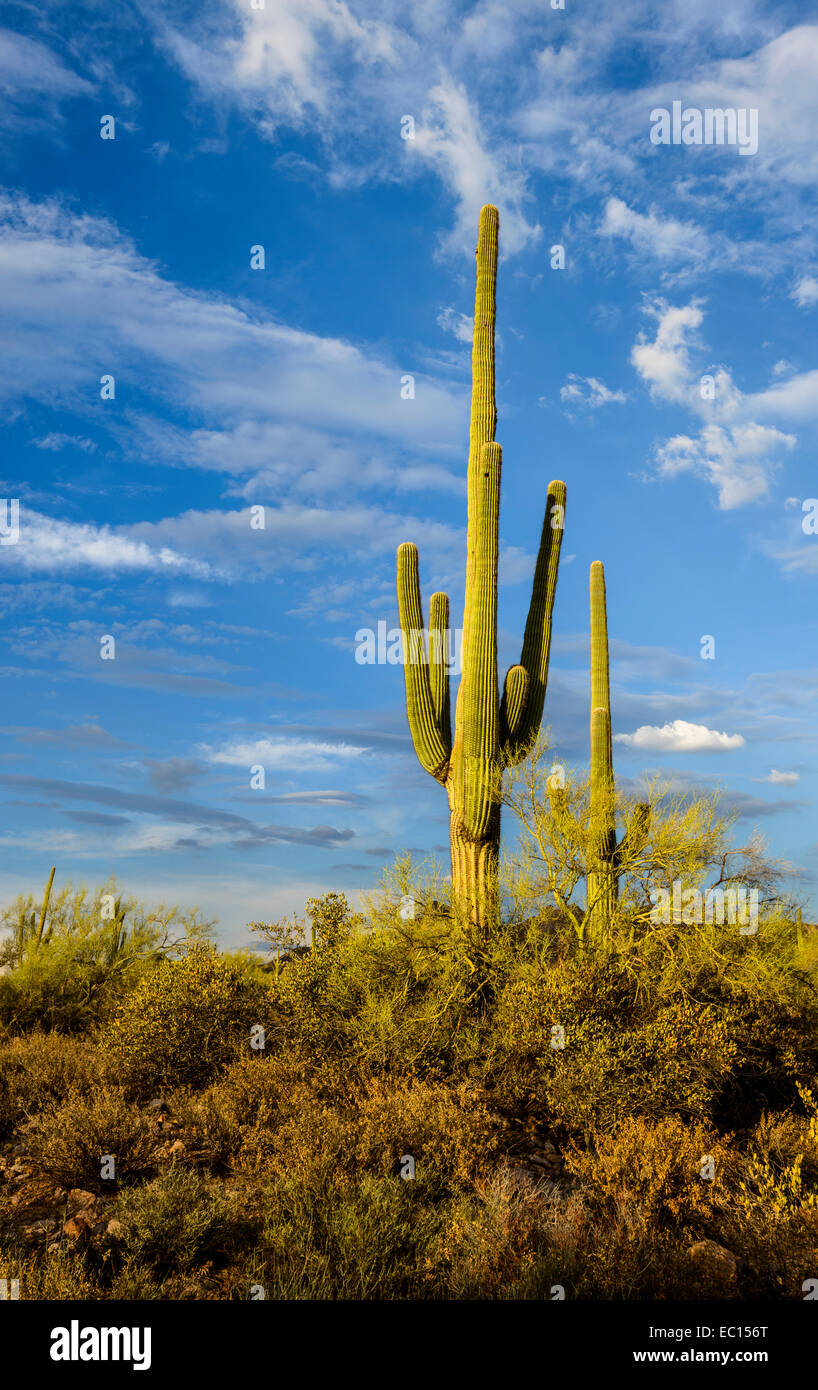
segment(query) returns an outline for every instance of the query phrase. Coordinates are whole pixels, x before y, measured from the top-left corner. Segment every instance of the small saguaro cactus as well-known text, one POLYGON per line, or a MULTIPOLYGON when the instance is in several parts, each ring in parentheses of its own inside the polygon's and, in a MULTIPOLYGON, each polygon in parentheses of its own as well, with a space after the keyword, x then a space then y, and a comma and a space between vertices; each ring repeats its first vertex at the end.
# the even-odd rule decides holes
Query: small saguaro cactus
POLYGON ((453 901, 479 929, 488 927, 495 909, 496 875, 500 838, 500 785, 502 767, 521 760, 540 727, 547 684, 552 618, 567 493, 563 481, 550 482, 520 663, 510 667, 499 699, 497 661, 497 591, 501 448, 494 440, 496 425, 494 347, 499 213, 489 204, 480 213, 472 358, 472 392, 467 487, 467 545, 460 684, 456 703, 454 739, 450 721, 448 651, 449 599, 441 592, 431 597, 428 646, 424 630, 416 545, 407 542, 398 548, 397 585, 403 645, 407 713, 415 750, 422 766, 448 790, 453 901))
POLYGON ((30 947, 35 950, 48 942, 51 934, 51 927, 46 928, 46 921, 56 867, 52 866, 45 890, 42 904, 39 914, 35 908, 27 915, 25 911, 21 910, 14 928, 16 939, 16 957, 18 966, 22 963, 28 952, 30 947))
POLYGON ((46 888, 43 901, 37 932, 37 945, 39 946, 42 941, 53 882, 55 874, 55 866, 52 866, 46 888))
POLYGON ((596 560, 590 567, 590 673, 591 695, 590 740, 590 847, 587 880, 587 917, 591 931, 607 926, 616 910, 618 899, 619 866, 628 848, 644 844, 649 829, 649 805, 644 803, 637 806, 629 834, 617 846, 616 833, 616 800, 613 768, 608 639, 604 565, 596 560))

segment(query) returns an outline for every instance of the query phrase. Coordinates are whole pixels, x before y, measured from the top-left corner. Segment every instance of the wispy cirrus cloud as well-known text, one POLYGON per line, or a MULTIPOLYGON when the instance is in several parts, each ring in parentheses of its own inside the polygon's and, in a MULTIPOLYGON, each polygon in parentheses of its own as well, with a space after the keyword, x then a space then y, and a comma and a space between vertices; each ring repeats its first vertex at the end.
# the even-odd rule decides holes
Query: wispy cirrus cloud
POLYGON ((45 125, 60 118, 62 103, 73 98, 92 96, 96 89, 96 84, 77 73, 54 50, 50 45, 35 38, 4 28, 0 32, 0 126, 13 129, 20 128, 29 130, 41 124, 45 125))
POLYGON ((569 372, 566 383, 560 388, 560 398, 564 405, 571 407, 581 407, 593 409, 612 403, 623 403, 627 400, 626 393, 619 389, 613 390, 606 386, 605 383, 594 377, 584 377, 569 372))
MULTIPOLYGON (((129 422, 135 451, 150 443, 169 461, 252 474, 262 460, 283 453, 280 468, 293 474, 293 463, 318 465, 328 443, 341 469, 379 442, 394 449, 455 447, 461 430, 461 393, 417 375, 415 396, 410 402, 401 396, 401 369, 351 343, 294 328, 220 295, 191 291, 165 278, 109 220, 69 213, 57 200, 34 201, 7 193, 0 196, 0 285, 5 307, 0 346, 14 367, 3 375, 0 392, 7 400, 23 395, 76 408, 103 428, 113 428, 127 448, 129 422), (121 391, 134 380, 146 404, 122 418, 100 401, 100 376, 115 363, 121 391), (169 405, 192 413, 197 421, 192 431, 171 428, 163 418, 169 405), (152 425, 146 401, 154 398, 161 422, 152 425)), ((375 482, 388 483, 390 475, 382 468, 375 482)))
POLYGON ((339 763, 359 762, 371 754, 372 750, 355 744, 283 737, 258 739, 250 743, 238 741, 219 748, 204 746, 200 749, 203 757, 214 764, 241 767, 249 770, 252 766, 260 766, 269 771, 288 770, 309 773, 329 771, 339 763))
POLYGON ((255 847, 274 842, 315 845, 329 847, 355 837, 352 831, 325 825, 308 828, 260 823, 221 808, 97 784, 90 784, 22 774, 0 774, 0 787, 41 793, 59 800, 91 802, 113 808, 129 816, 142 814, 164 819, 164 826, 143 828, 141 842, 131 832, 126 842, 133 850, 158 848, 160 839, 166 849, 178 840, 181 826, 196 826, 200 834, 228 836, 241 848, 255 847))

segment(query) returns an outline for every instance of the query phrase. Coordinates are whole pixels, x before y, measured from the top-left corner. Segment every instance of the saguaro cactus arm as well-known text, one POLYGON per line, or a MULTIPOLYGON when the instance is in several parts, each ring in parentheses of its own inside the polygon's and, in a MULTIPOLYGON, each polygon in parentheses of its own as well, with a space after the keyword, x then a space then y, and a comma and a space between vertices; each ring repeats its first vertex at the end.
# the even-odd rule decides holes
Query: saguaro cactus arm
MULTIPOLYGON (((609 769, 609 776, 613 776, 612 741, 610 714, 611 707, 609 671, 609 654, 604 566, 599 560, 591 564, 589 582, 591 647, 591 710, 603 709, 608 712, 607 744, 604 753, 609 769)), ((600 747, 597 756, 603 756, 603 751, 600 747)))
POLYGON ((449 598, 444 592, 437 592, 432 595, 430 602, 429 645, 431 693, 435 719, 444 744, 451 751, 450 677, 448 672, 452 663, 451 636, 449 625, 449 598))
POLYGON ((525 714, 529 694, 530 680, 527 670, 522 665, 518 664, 509 668, 506 675, 500 709, 500 740, 502 749, 508 753, 512 748, 516 749, 525 714))
POLYGON ((521 760, 531 739, 539 730, 543 712, 548 676, 553 611, 566 505, 566 487, 562 481, 551 481, 548 489, 546 507, 519 667, 509 668, 504 689, 504 700, 507 720, 505 750, 512 760, 521 760), (519 684, 519 677, 511 676, 522 667, 528 678, 526 699, 514 701, 510 683, 519 684), (516 718, 510 719, 514 703, 517 707, 516 718))
POLYGON ((616 856, 616 862, 618 866, 632 856, 638 855, 642 850, 647 842, 650 833, 651 815, 650 803, 644 802, 635 806, 630 826, 617 847, 616 856))
POLYGON ((45 891, 39 922, 37 930, 36 941, 38 946, 42 942, 47 913, 50 900, 51 891, 55 874, 55 866, 52 866, 45 891))
POLYGON ((404 543, 397 550, 397 588, 403 648, 407 714, 415 751, 423 768, 445 785, 451 748, 441 732, 433 698, 427 659, 418 572, 418 550, 413 543, 404 543))

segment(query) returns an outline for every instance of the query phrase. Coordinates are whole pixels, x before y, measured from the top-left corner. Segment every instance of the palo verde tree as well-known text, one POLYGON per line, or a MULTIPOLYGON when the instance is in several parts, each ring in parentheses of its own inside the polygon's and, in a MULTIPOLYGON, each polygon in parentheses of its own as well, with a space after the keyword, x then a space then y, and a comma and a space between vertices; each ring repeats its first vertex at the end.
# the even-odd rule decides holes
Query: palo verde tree
POLYGON ((563 481, 550 482, 520 662, 508 670, 501 699, 498 692, 497 625, 498 530, 502 454, 495 440, 495 322, 499 213, 490 204, 480 211, 472 356, 472 391, 467 486, 467 550, 461 674, 452 739, 449 690, 448 595, 436 592, 431 598, 428 642, 424 629, 416 545, 407 542, 397 549, 397 583, 409 725, 420 764, 446 788, 449 800, 453 904, 481 931, 489 925, 496 905, 502 769, 520 760, 540 729, 547 682, 553 609, 567 493, 563 481))

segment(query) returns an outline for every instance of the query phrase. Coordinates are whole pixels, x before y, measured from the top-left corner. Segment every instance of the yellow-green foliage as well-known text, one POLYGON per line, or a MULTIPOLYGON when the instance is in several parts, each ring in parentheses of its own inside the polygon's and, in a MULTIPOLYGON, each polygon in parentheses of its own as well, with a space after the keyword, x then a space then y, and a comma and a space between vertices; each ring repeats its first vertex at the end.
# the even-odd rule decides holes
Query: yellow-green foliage
MULTIPOLYGON (((276 1019, 271 1037, 271 1048, 305 1047, 314 1056, 354 1058, 368 1069, 401 1069, 441 1075, 449 1074, 456 1056, 478 1055, 481 1043, 474 1033, 474 1016, 468 1001, 474 994, 474 966, 464 952, 451 920, 432 908, 422 910, 420 897, 417 920, 402 921, 395 906, 382 906, 369 914, 370 931, 360 931, 360 917, 350 913, 343 895, 330 895, 312 906, 321 910, 315 948, 282 964, 275 985, 276 1019)), ((264 927, 264 934, 271 940, 281 924, 264 927)))
POLYGON ((755 1143, 748 1159, 745 1178, 740 1185, 740 1203, 748 1211, 761 1206, 778 1217, 795 1213, 818 1212, 818 1105, 810 1092, 801 1086, 800 1095, 807 1113, 806 1117, 792 1115, 779 1119, 765 1114, 755 1130, 755 1143))
MULTIPOLYGON (((360 920, 341 894, 310 901, 315 946, 266 973, 250 961, 199 950, 144 973, 95 1045, 84 1039, 37 1035, 0 1042, 0 1121, 31 1179, 0 1186, 0 1277, 25 1275, 25 1296, 247 1298, 252 1283, 263 1283, 267 1298, 550 1298, 556 1284, 571 1298, 798 1297, 818 1258, 818 1141, 814 1103, 818 1016, 805 956, 785 914, 763 913, 756 937, 739 937, 735 928, 653 927, 620 919, 601 950, 588 948, 571 921, 553 912, 504 912, 482 958, 489 989, 479 994, 470 937, 446 910, 440 883, 417 883, 402 863, 360 920), (119 1236, 94 1235, 84 1257, 24 1244, 25 1205, 9 1199, 77 1184, 111 1192, 99 1170, 109 1153, 126 1185, 103 1210, 123 1222, 119 1236), (525 1133, 540 1147, 551 1137, 568 1163, 562 1180, 538 1184, 525 1133), (692 1239, 720 1242, 735 1255, 737 1275, 701 1268, 686 1252, 692 1239), (161 1122, 141 1106, 159 1088, 170 1106, 161 1122), (265 1051, 249 1046, 254 1023, 265 1028, 265 1051), (415 1179, 399 1176, 405 1155, 415 1159, 415 1179), (415 900, 415 917, 398 912, 406 895, 415 900), (553 1047, 555 1027, 564 1029, 565 1047, 553 1047)), ((305 936, 293 926, 289 946, 305 936)))
POLYGON ((712 1129, 701 1125, 687 1126, 673 1116, 653 1123, 640 1117, 627 1117, 614 1134, 599 1134, 588 1151, 572 1146, 567 1156, 566 1167, 592 1187, 592 1199, 608 1217, 627 1221, 628 1226, 691 1228, 694 1234, 725 1204, 736 1182, 736 1157, 712 1129))
POLYGON ((115 1000, 128 992, 147 968, 209 935, 213 924, 201 918, 197 909, 184 913, 174 906, 148 907, 134 899, 120 897, 114 879, 93 891, 68 884, 44 903, 31 895, 20 895, 0 916, 0 926, 9 932, 0 942, 0 962, 9 972, 0 975, 0 1023, 15 1032, 38 1027, 69 1032, 91 1027, 107 1014, 115 1000))
POLYGON ((119 1008, 104 1033, 103 1046, 120 1063, 124 1081, 142 1091, 172 1086, 207 1084, 240 1048, 250 1048, 253 1025, 270 1026, 271 994, 256 970, 241 960, 222 956, 200 945, 178 961, 166 961, 141 980, 119 1008))
POLYGON ((716 1009, 682 995, 669 997, 637 992, 630 974, 615 963, 577 955, 555 966, 543 966, 510 983, 498 1002, 494 1034, 494 1062, 500 1083, 515 1099, 536 1101, 564 1134, 610 1129, 624 1112, 657 1117, 669 1113, 701 1118, 713 1113, 737 1056, 731 1011, 716 1009))

